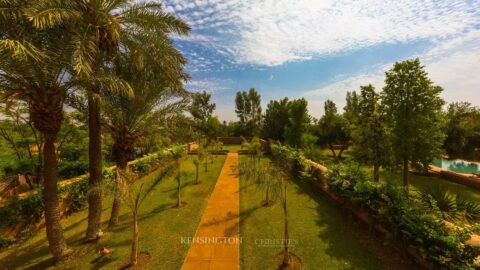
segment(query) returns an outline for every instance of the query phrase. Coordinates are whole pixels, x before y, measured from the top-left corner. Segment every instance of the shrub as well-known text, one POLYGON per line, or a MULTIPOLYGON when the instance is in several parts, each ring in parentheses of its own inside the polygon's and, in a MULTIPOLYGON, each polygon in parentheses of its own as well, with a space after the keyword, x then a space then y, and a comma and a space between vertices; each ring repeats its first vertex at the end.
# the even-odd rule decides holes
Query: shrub
POLYGON ((88 161, 82 160, 78 160, 76 161, 63 161, 59 163, 59 170, 58 172, 59 178, 63 179, 67 179, 75 177, 87 173, 88 169, 88 161))
MULTIPOLYGON (((403 187, 379 183, 370 181, 371 177, 361 170, 359 164, 350 161, 338 164, 329 164, 329 171, 327 175, 329 190, 346 200, 350 201, 368 212, 376 222, 384 225, 391 234, 391 239, 416 248, 422 257, 436 269, 478 269, 475 260, 480 254, 478 249, 463 243, 470 238, 472 233, 477 230, 476 226, 465 228, 448 228, 443 221, 442 210, 438 206, 435 199, 430 195, 426 197, 412 195, 408 196, 403 187), (427 205, 425 202, 425 198, 429 198, 427 205)), ((299 170, 303 172, 308 172, 308 167, 305 163, 300 152, 281 145, 272 145, 272 153, 277 161, 293 170, 299 170)), ((456 208, 469 213, 469 218, 475 220, 480 214, 480 204, 472 202, 468 202, 460 197, 456 197, 456 208)))

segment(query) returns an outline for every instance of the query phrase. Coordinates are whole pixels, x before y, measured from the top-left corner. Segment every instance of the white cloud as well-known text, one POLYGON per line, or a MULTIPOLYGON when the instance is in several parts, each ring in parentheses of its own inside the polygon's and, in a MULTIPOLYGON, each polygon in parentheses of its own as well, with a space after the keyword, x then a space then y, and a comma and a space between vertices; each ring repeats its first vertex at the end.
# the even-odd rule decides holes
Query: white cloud
MULTIPOLYGON (((448 102, 463 101, 467 101, 475 105, 480 106, 480 69, 480 44, 475 44, 475 42, 469 42, 470 39, 465 39, 464 42, 454 41, 455 46, 450 45, 446 46, 441 45, 434 48, 422 55, 415 55, 427 60, 423 62, 430 77, 436 85, 443 87, 442 97, 448 102), (438 54, 437 51, 448 49, 449 54, 438 54)), ((371 84, 375 86, 377 91, 381 91, 384 85, 384 73, 392 67, 393 63, 372 67, 370 72, 361 73, 344 78, 345 76, 333 80, 318 88, 304 92, 303 95, 308 98, 310 113, 316 117, 323 115, 323 102, 327 99, 333 100, 341 110, 345 104, 345 96, 347 91, 358 90, 361 85, 371 84)))
POLYGON ((480 14, 480 2, 468 0, 361 0, 357 1, 341 0, 238 0, 212 1, 203 1, 202 5, 195 5, 189 0, 176 1, 170 0, 167 3, 194 25, 194 31, 205 31, 219 38, 214 42, 210 43, 230 53, 236 62, 272 66, 279 65, 286 62, 302 60, 324 55, 329 55, 376 45, 382 43, 409 42, 426 39, 442 42, 467 35, 478 26, 480 14), (197 16, 192 17, 194 11, 197 16))
POLYGON ((230 89, 230 86, 233 82, 229 79, 207 78, 203 79, 197 80, 193 80, 189 82, 185 85, 185 88, 190 91, 197 92, 205 91, 209 93, 213 93, 216 92, 230 89))

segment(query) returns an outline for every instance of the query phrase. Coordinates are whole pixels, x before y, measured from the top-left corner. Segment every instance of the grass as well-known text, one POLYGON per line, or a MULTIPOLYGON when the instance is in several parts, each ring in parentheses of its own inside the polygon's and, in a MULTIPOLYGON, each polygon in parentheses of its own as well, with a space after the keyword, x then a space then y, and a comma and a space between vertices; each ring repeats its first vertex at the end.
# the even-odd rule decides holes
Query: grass
MULTIPOLYGON (((225 160, 225 156, 219 156, 214 159, 214 164, 210 165, 208 173, 200 169, 200 179, 202 183, 194 186, 195 176, 195 171, 191 156, 181 164, 181 170, 187 172, 187 178, 183 180, 182 200, 188 204, 180 209, 170 207, 175 203, 176 195, 176 182, 172 179, 164 179, 156 188, 145 201, 140 210, 140 251, 148 251, 152 257, 143 269, 158 269, 158 265, 163 269, 179 269, 188 250, 189 246, 181 243, 181 237, 193 237, 211 192, 225 160)), ((96 244, 86 244, 82 242, 87 225, 87 210, 80 211, 61 221, 68 244, 78 252, 69 262, 63 265, 52 267, 52 258, 48 250, 45 232, 43 229, 28 240, 16 246, 10 248, 0 253, 0 269, 105 269, 116 269, 127 261, 130 252, 131 230, 130 222, 131 218, 130 212, 125 205, 122 210, 118 226, 112 231, 107 233, 96 244), (112 254, 98 260, 98 250, 104 246, 112 250, 112 254)), ((106 199, 104 203, 103 220, 105 227, 108 220, 111 203, 111 199, 106 199)), ((144 182, 152 181, 159 175, 158 171, 150 174, 139 181, 144 182)))
MULTIPOLYGON (((474 200, 480 201, 480 190, 476 189, 449 181, 438 177, 430 176, 424 176, 410 173, 409 177, 409 181, 410 185, 419 191, 424 189, 430 186, 440 186, 445 188, 445 189, 453 194, 463 194, 467 198, 474 200)), ((403 182, 403 180, 400 173, 388 172, 382 170, 380 175, 380 179, 394 184, 401 185, 403 182)))
MULTIPOLYGON (((352 227, 347 223, 351 222, 342 216, 342 212, 312 190, 310 184, 304 181, 297 180, 290 183, 288 189, 289 226, 290 238, 298 241, 291 251, 301 258, 304 269, 387 269, 369 250, 363 246, 352 231, 352 227)), ((261 202, 264 198, 264 192, 252 185, 248 185, 240 175, 240 205, 241 217, 240 230, 242 239, 241 254, 241 264, 244 269, 273 269, 275 256, 282 251, 282 247, 262 247, 256 244, 261 239, 283 239, 283 219, 282 208, 279 202, 270 207, 262 207, 261 202)))
POLYGON ((242 145, 224 145, 223 148, 223 150, 229 150, 231 152, 237 152, 237 151, 242 149, 241 146, 242 145))

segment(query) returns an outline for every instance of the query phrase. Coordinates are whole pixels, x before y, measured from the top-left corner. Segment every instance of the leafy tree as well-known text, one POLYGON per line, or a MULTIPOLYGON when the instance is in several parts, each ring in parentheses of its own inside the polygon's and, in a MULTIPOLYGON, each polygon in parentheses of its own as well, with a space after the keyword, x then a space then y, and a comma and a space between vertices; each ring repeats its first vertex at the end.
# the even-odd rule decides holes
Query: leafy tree
POLYGON ((236 105, 236 109, 235 111, 240 121, 240 126, 244 135, 251 136, 256 136, 260 135, 261 122, 262 118, 262 111, 260 103, 261 99, 260 94, 252 87, 248 92, 242 91, 237 92, 235 101, 236 105))
POLYGON ((370 84, 365 86, 360 86, 360 97, 358 103, 357 114, 355 123, 353 125, 352 137, 353 145, 353 153, 356 159, 366 164, 373 165, 373 173, 375 182, 379 180, 379 169, 385 155, 385 131, 382 116, 380 111, 379 96, 375 91, 374 87, 370 84))
POLYGON ((386 72, 385 86, 381 95, 381 100, 384 116, 385 114, 388 135, 392 146, 392 155, 394 163, 403 165, 403 181, 404 185, 408 190, 408 180, 409 162, 414 166, 422 165, 425 171, 434 157, 438 156, 441 152, 440 148, 444 139, 444 134, 441 128, 442 123, 441 118, 441 110, 444 102, 439 95, 442 91, 441 87, 433 85, 418 58, 395 63, 392 69, 386 72))
POLYGON ((206 122, 212 115, 212 114, 216 107, 216 103, 211 103, 211 94, 210 94, 205 91, 201 92, 192 94, 192 103, 189 110, 190 113, 194 119, 202 123, 206 122))
POLYGON ((285 134, 284 136, 286 126, 289 124, 289 107, 290 103, 287 97, 280 100, 272 100, 267 106, 264 117, 263 121, 262 132, 262 136, 269 139, 276 140, 283 142, 285 141, 285 134))
POLYGON ((347 149, 349 145, 350 141, 350 137, 348 131, 348 124, 345 119, 342 115, 338 114, 336 105, 333 101, 327 100, 324 105, 325 114, 321 118, 318 123, 318 131, 317 129, 318 143, 321 145, 326 145, 331 151, 334 159, 341 159, 343 151, 347 149), (337 147, 341 147, 337 156, 335 150, 337 147))
POLYGON ((480 110, 467 102, 456 102, 449 104, 446 114, 445 113, 446 123, 445 128, 446 138, 443 146, 449 156, 452 157, 474 158, 475 150, 480 148, 480 110))
MULTIPOLYGON (((182 35, 189 33, 190 28, 186 23, 174 16, 165 12, 161 4, 150 1, 132 2, 128 0, 111 1, 107 0, 52 1, 44 0, 40 1, 32 1, 33 5, 27 10, 27 16, 37 29, 46 29, 61 26, 66 30, 65 34, 72 39, 67 39, 71 43, 61 49, 72 48, 72 55, 74 75, 85 80, 104 74, 104 69, 112 59, 122 51, 130 51, 135 59, 135 63, 141 65, 143 60, 164 54, 170 57, 165 57, 164 61, 174 63, 185 61, 181 55, 172 45, 168 38, 169 32, 182 35)), ((86 86, 88 103, 89 129, 89 154, 90 168, 89 187, 92 191, 89 195, 89 214, 86 240, 92 240, 97 238, 100 232, 102 207, 100 191, 94 193, 95 187, 100 183, 102 162, 101 149, 100 117, 101 109, 100 104, 101 92, 106 87, 97 83, 86 86)), ((177 72, 173 68, 167 70, 177 72)), ((125 90, 129 87, 121 87, 125 90)))
POLYGON ((287 144, 291 146, 296 148, 301 147, 305 145, 306 132, 308 131, 308 127, 310 123, 310 117, 308 113, 308 102, 303 98, 291 101, 289 105, 288 116, 288 123, 285 128, 285 139, 287 144))

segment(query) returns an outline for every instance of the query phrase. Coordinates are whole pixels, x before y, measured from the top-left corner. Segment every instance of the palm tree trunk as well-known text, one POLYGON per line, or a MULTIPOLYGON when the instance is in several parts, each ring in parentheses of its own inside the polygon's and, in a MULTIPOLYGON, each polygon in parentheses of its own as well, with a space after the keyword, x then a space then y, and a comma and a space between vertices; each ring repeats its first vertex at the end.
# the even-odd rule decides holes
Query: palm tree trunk
POLYGON ((97 188, 101 181, 102 174, 101 173, 102 166, 101 145, 100 116, 100 105, 90 93, 88 96, 88 107, 89 115, 88 113, 89 136, 89 190, 88 205, 89 203, 88 212, 88 225, 86 233, 86 241, 89 241, 97 239, 101 233, 101 223, 102 201, 102 192, 97 188))
POLYGON ((44 163, 43 168, 44 190, 45 216, 46 232, 50 250, 51 252, 57 260, 63 259, 70 251, 68 248, 63 235, 63 231, 60 222, 60 212, 58 204, 57 187, 57 161, 54 143, 57 136, 53 134, 45 134, 45 144, 43 148, 43 161, 44 163))
POLYGON ((120 193, 119 195, 120 183, 120 177, 122 177, 122 169, 117 165, 115 182, 116 188, 115 194, 112 206, 110 218, 108 227, 111 228, 113 227, 117 224, 120 211, 121 202, 120 193))

